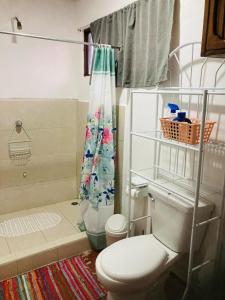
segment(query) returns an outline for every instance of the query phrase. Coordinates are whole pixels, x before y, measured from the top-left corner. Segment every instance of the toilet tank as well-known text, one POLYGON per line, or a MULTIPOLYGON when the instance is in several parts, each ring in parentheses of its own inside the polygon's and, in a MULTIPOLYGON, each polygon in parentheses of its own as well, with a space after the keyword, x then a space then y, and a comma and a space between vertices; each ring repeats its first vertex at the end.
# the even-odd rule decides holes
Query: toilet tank
MULTIPOLYGON (((152 186, 149 186, 149 192, 152 196, 151 203, 152 227, 152 231, 153 235, 165 245, 172 250, 179 253, 180 252, 184 253, 189 252, 191 234, 193 211, 194 202, 180 198, 176 194, 169 193, 152 186)), ((197 222, 201 222, 205 220, 209 219, 213 209, 213 204, 207 200, 200 198, 198 211, 197 222)), ((193 250, 198 250, 201 244, 207 226, 202 226, 197 228, 195 244, 195 249, 193 250)))

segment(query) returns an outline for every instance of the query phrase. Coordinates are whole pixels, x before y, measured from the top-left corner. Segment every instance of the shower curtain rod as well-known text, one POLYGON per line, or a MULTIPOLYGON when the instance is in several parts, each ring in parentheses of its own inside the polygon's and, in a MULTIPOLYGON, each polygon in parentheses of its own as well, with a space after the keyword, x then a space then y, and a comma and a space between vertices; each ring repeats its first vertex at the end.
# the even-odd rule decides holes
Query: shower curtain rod
MULTIPOLYGON (((71 43, 76 44, 80 44, 92 46, 101 46, 102 44, 95 43, 91 43, 78 41, 66 39, 60 39, 52 37, 42 36, 35 35, 23 33, 12 32, 8 31, 0 31, 0 34, 10 35, 14 36, 18 36, 31 38, 38 39, 46 40, 60 42, 71 43)), ((110 46, 115 49, 119 49, 120 51, 120 47, 118 46, 110 46)))

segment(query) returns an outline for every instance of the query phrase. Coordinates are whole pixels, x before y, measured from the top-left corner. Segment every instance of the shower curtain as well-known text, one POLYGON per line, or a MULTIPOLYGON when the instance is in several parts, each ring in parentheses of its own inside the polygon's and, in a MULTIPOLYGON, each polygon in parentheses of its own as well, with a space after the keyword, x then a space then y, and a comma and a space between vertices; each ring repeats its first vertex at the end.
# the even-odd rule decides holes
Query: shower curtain
POLYGON ((105 247, 105 224, 107 220, 114 212, 114 188, 115 166, 115 136, 116 132, 115 97, 115 59, 114 50, 109 46, 102 46, 94 49, 93 60, 92 73, 90 91, 90 98, 89 109, 86 128, 86 136, 83 160, 83 164, 81 172, 81 178, 80 193, 82 221, 81 227, 85 228, 89 239, 92 245, 96 249, 101 249, 105 247))

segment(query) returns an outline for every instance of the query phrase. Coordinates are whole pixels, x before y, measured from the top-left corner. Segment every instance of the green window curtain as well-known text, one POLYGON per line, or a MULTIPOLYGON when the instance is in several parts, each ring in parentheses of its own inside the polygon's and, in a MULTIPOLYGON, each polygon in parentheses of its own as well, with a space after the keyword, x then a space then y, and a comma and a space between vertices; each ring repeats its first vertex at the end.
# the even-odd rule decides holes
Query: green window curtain
POLYGON ((170 47, 171 34, 173 21, 173 16, 174 0, 139 0, 127 6, 122 9, 91 23, 91 31, 94 42, 121 46, 120 51, 116 50, 116 56, 117 66, 116 79, 118 87, 137 88, 148 87, 153 86, 167 79, 167 66, 170 47))

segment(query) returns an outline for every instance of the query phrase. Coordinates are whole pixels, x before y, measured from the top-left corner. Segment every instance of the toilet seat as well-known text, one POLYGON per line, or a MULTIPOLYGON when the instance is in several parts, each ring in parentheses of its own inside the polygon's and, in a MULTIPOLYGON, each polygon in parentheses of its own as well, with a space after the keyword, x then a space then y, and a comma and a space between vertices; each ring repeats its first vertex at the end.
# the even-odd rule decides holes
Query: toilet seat
POLYGON ((124 239, 113 244, 102 251, 97 258, 96 265, 97 273, 104 281, 106 285, 112 285, 116 288, 130 286, 133 282, 136 286, 141 285, 148 285, 162 273, 166 264, 168 258, 168 254, 164 247, 161 247, 152 234, 144 236, 138 236, 124 239))

